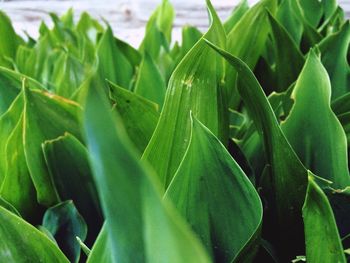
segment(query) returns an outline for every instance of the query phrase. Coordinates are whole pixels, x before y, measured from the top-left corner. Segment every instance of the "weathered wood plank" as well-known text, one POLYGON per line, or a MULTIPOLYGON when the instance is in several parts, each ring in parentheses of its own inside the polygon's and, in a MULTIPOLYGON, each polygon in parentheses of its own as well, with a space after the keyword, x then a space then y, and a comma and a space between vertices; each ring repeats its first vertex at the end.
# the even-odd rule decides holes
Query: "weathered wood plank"
MULTIPOLYGON (((51 0, 47 1, 39 0, 30 1, 22 0, 0 1, 0 9, 6 12, 12 20, 16 30, 19 32, 26 31, 34 37, 38 35, 38 28, 42 20, 51 25, 49 12, 55 12, 61 15, 71 7, 75 10, 76 18, 78 18, 83 11, 87 11, 93 16, 101 20, 104 18, 110 23, 116 35, 122 39, 131 43, 136 47, 140 42, 144 33, 144 26, 149 16, 160 0, 106 0, 102 1, 94 0, 87 1, 81 0, 51 0)), ((207 29, 208 23, 207 13, 204 0, 172 0, 176 10, 176 17, 174 27, 174 39, 177 40, 181 37, 181 27, 186 24, 194 25, 203 30, 207 29)), ((228 16, 233 7, 240 1, 238 0, 211 0, 217 10, 220 17, 224 19, 228 16)), ((350 0, 340 0, 339 3, 345 10, 348 18, 350 15, 350 0)), ((249 0, 252 5, 259 0, 249 0)))

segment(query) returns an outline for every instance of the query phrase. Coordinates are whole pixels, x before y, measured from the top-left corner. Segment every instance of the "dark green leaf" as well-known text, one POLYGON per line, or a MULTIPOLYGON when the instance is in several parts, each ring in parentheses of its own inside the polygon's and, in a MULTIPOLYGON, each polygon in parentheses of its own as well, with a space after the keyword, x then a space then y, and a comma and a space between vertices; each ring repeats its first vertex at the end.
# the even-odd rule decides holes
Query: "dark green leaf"
POLYGON ((144 52, 143 58, 140 65, 137 78, 134 89, 135 93, 145 98, 158 104, 162 108, 166 90, 166 85, 164 80, 157 66, 150 55, 146 52, 144 52))
POLYGON ((42 225, 52 234, 61 250, 67 257, 71 262, 78 262, 80 255, 80 245, 76 239, 78 237, 84 241, 86 237, 87 233, 87 227, 84 220, 79 213, 72 201, 65 201, 54 206, 50 208, 45 212, 42 225))
POLYGON ((49 141, 46 141, 42 146, 46 164, 58 193, 61 200, 67 200, 72 199, 79 212, 81 213, 88 225, 89 230, 86 242, 91 245, 99 232, 103 221, 102 213, 99 202, 96 187, 93 179, 88 160, 88 154, 86 148, 73 135, 66 133, 65 135, 49 141))
MULTIPOLYGON (((191 126, 189 116, 190 110, 202 122, 217 136, 225 143, 227 143, 228 131, 228 122, 223 115, 227 113, 227 109, 225 106, 225 101, 222 101, 223 89, 221 85, 223 70, 223 64, 221 59, 205 43, 202 38, 182 60, 173 73, 170 79, 162 112, 158 124, 149 144, 146 149, 142 158, 150 163, 157 173, 165 189, 169 184, 179 165, 187 148, 190 137, 191 126)), ((212 24, 205 36, 215 42, 221 47, 225 45, 225 35, 224 30, 216 13, 208 0, 208 8, 211 15, 212 24)))
POLYGON ((112 250, 113 262, 128 262, 132 261, 145 262, 182 262, 186 261, 209 262, 208 258, 202 246, 186 224, 167 201, 162 201, 155 174, 150 171, 148 167, 141 163, 130 142, 127 137, 120 119, 111 111, 101 85, 95 85, 101 82, 92 80, 87 96, 84 117, 84 128, 92 167, 106 221, 106 225, 112 250))
POLYGON ((260 228, 262 217, 262 205, 259 196, 248 178, 216 137, 194 117, 193 121, 192 134, 188 149, 165 195, 172 200, 178 210, 188 221, 211 253, 216 262, 232 262, 243 249, 248 250, 252 259, 259 243, 260 228))
POLYGON ((116 102, 115 107, 123 121, 124 125, 129 137, 133 143, 139 150, 142 153, 150 140, 153 133, 156 127, 159 117, 159 108, 156 104, 141 97, 136 94, 119 87, 114 84, 109 83, 110 89, 110 96, 112 100, 116 102))
POLYGON ((37 262, 68 263, 69 261, 54 243, 38 230, 23 220, 4 208, 0 207, 0 262, 14 262, 18 263, 37 262))
POLYGON ((317 175, 334 182, 334 188, 342 189, 350 184, 350 178, 348 169, 346 136, 340 123, 330 107, 331 88, 329 78, 326 70, 321 63, 320 59, 312 49, 309 54, 303 69, 295 85, 292 95, 294 104, 287 119, 281 125, 283 132, 305 166, 317 175))
POLYGON ((24 124, 23 131, 23 139, 25 155, 29 171, 37 192, 37 196, 39 203, 46 205, 51 205, 58 201, 58 195, 50 177, 44 158, 41 145, 44 141, 56 138, 66 132, 69 132, 79 138, 80 132, 78 122, 78 116, 81 110, 79 105, 73 102, 58 96, 45 92, 24 88, 24 110, 23 119, 24 124))
POLYGON ((337 262, 346 262, 346 260, 333 213, 327 197, 322 190, 316 183, 311 173, 309 174, 309 182, 305 202, 302 210, 303 214, 306 245, 306 256, 307 262, 313 263, 320 262, 330 263, 337 262))

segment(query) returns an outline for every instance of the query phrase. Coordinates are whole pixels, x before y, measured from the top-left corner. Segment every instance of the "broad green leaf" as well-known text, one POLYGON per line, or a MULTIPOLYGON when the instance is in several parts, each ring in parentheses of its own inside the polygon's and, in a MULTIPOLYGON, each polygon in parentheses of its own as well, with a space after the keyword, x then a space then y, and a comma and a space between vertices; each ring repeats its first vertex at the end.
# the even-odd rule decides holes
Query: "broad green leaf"
POLYGON ((39 203, 49 206, 58 201, 58 195, 49 174, 44 158, 41 146, 46 140, 54 139, 66 132, 68 132, 79 138, 80 132, 78 122, 78 116, 81 109, 79 105, 71 101, 43 91, 31 90, 25 87, 23 90, 24 100, 24 111, 23 120, 24 124, 23 131, 23 140, 26 159, 29 171, 37 192, 37 196, 39 203))
POLYGON ((79 61, 68 53, 62 52, 58 57, 55 64, 53 71, 50 77, 51 82, 55 87, 55 94, 68 98, 72 96, 72 95, 78 88, 84 80, 87 74, 86 73, 90 70, 90 66, 84 65, 79 61))
POLYGON ((40 89, 45 90, 45 87, 36 80, 23 74, 17 72, 13 70, 0 66, 0 95, 1 97, 0 104, 3 111, 6 111, 13 101, 21 91, 23 84, 32 89, 40 89))
POLYGON ((227 38, 227 49, 229 52, 245 61, 253 69, 262 53, 269 30, 269 24, 267 14, 267 10, 274 14, 276 7, 276 0, 262 0, 257 4, 253 7, 248 10, 239 21, 232 30, 228 33, 227 38), (254 50, 254 52, 250 51, 254 50))
POLYGON ((349 92, 345 94, 332 101, 331 105, 333 112, 337 115, 344 114, 342 113, 350 112, 350 103, 349 105, 350 97, 350 92, 349 92))
POLYGON ((42 147, 45 159, 45 161, 56 189, 61 200, 67 200, 72 199, 75 205, 84 218, 89 227, 88 235, 86 243, 91 246, 99 231, 103 221, 102 212, 100 206, 97 192, 90 168, 87 150, 83 144, 71 134, 67 133, 65 135, 43 143, 42 147))
MULTIPOLYGON (((259 57, 262 55, 265 45, 269 30, 269 23, 267 15, 267 9, 274 15, 277 4, 275 0, 263 0, 247 11, 231 31, 227 34, 227 50, 233 55, 238 57, 247 63, 252 70, 258 61, 259 57)), ((236 109, 239 102, 239 96, 235 85, 236 83, 236 70, 231 67, 227 67, 226 72, 226 79, 227 93, 230 99, 233 96, 231 104, 232 109, 236 109)))
POLYGON ((302 54, 297 47, 286 30, 279 23, 270 13, 268 15, 272 31, 274 47, 275 59, 275 71, 277 82, 274 90, 281 92, 286 90, 297 78, 302 68, 304 63, 304 59, 302 54))
POLYGON ((9 108, 0 118, 0 128, 1 126, 0 133, 0 186, 4 178, 6 170, 6 162, 7 158, 6 153, 6 144, 11 133, 13 131, 21 116, 23 108, 23 98, 22 94, 19 94, 13 102, 9 108))
POLYGON ((339 235, 333 212, 327 197, 315 181, 311 173, 309 176, 309 180, 305 202, 302 210, 304 223, 306 246, 306 256, 307 262, 313 263, 322 262, 326 263, 341 262, 347 263, 339 235))
POLYGON ((119 87, 109 82, 110 90, 110 96, 112 100, 116 103, 115 108, 119 114, 122 119, 129 138, 130 138, 135 146, 139 149, 141 154, 145 149, 150 140, 153 133, 156 127, 159 118, 158 105, 155 104, 136 94, 119 87))
POLYGON ((175 15, 173 7, 169 0, 162 0, 162 2, 157 8, 151 16, 148 21, 146 27, 145 36, 139 48, 142 53, 146 52, 149 53, 154 60, 157 60, 159 56, 162 47, 168 50, 171 42, 171 38, 172 26, 175 15))
POLYGON ((191 49, 199 40, 202 36, 203 35, 201 31, 199 31, 196 27, 185 25, 182 29, 182 38, 181 53, 179 57, 176 59, 182 59, 191 49))
MULTIPOLYGON (((169 81, 168 87, 164 104, 157 127, 141 159, 147 160, 153 167, 157 173, 161 182, 166 189, 179 165, 187 148, 190 137, 191 126, 189 116, 190 111, 217 136, 221 139, 223 143, 227 143, 228 131, 228 121, 224 115, 228 111, 222 97, 224 92, 221 83, 223 76, 223 64, 221 59, 206 44, 202 38, 201 38, 175 69, 169 81)), ((211 16, 212 24, 209 30, 204 36, 210 39, 222 47, 225 45, 225 33, 218 17, 210 2, 208 0, 208 9, 211 16)))
MULTIPOLYGON (((323 13, 323 11, 322 0, 296 0, 295 2, 299 7, 302 12, 302 14, 305 19, 313 28, 317 28, 322 17, 323 13)), ((330 0, 325 0, 328 1, 330 0)))
POLYGON ((9 18, 4 12, 0 11, 0 34, 2 41, 1 39, 0 46, 0 65, 4 65, 8 64, 2 61, 3 58, 6 57, 14 59, 16 54, 17 49, 19 42, 18 36, 16 34, 9 18))
POLYGON ((81 33, 82 34, 93 43, 96 44, 98 41, 98 35, 104 31, 102 26, 100 25, 98 21, 92 18, 88 13, 84 12, 81 15, 76 27, 77 32, 81 33))
POLYGON ((67 263, 68 263, 68 260, 55 244, 42 233, 34 227, 19 217, 2 207, 0 207, 0 262, 14 262, 18 263, 37 262, 67 263))
POLYGON ((78 262, 80 257, 80 245, 75 237, 79 237, 83 241, 85 240, 87 233, 87 228, 86 224, 84 220, 74 205, 72 201, 66 201, 49 208, 45 213, 43 219, 42 225, 52 234, 61 250, 71 262, 78 262))
POLYGON ((292 1, 296 1, 294 0, 282 0, 279 6, 278 7, 276 14, 276 18, 281 25, 285 28, 292 38, 297 46, 299 46, 303 32, 303 27, 302 23, 298 18, 293 8, 292 1))
POLYGON ((347 113, 340 114, 337 116, 339 120, 343 127, 344 131, 346 135, 347 143, 348 147, 350 144, 350 112, 345 112, 347 113))
POLYGON ((150 55, 146 52, 144 52, 143 58, 139 67, 138 74, 134 89, 135 93, 145 98, 158 104, 162 108, 166 90, 166 85, 164 80, 157 66, 150 55))
POLYGON ((348 169, 346 136, 340 123, 330 107, 331 89, 329 78, 326 70, 321 63, 320 59, 316 54, 314 50, 311 50, 301 73, 295 85, 292 95, 294 104, 287 119, 281 125, 282 129, 288 140, 304 165, 314 173, 324 178, 333 182, 335 188, 343 189, 350 184, 350 178, 348 169))
POLYGON ((21 217, 21 216, 14 206, 11 205, 11 204, 1 197, 0 198, 0 206, 4 208, 5 208, 19 217, 21 217))
POLYGON ((315 23, 313 22, 320 19, 317 17, 323 14, 319 14, 323 10, 319 11, 317 5, 321 6, 320 5, 320 1, 316 0, 311 0, 301 1, 297 0, 295 1, 291 1, 291 3, 294 13, 302 25, 303 31, 301 42, 301 50, 306 53, 315 45, 321 41, 322 35, 318 32, 316 26, 309 23, 315 23), (310 6, 314 6, 315 10, 307 10, 303 9, 303 5, 310 6), (313 17, 310 19, 316 19, 313 21, 308 21, 309 17, 313 17), (316 13, 314 17, 312 13, 316 13))
POLYGON ((281 256, 286 259, 290 260, 296 253, 301 253, 303 241, 301 210, 306 190, 307 180, 307 172, 288 142, 280 127, 273 111, 259 83, 247 65, 242 61, 210 43, 210 46, 218 52, 237 70, 239 78, 239 92, 257 129, 259 134, 264 142, 264 147, 272 172, 271 177, 275 203, 277 211, 278 228, 280 232, 279 243, 281 256))
POLYGON ((339 32, 333 34, 322 40, 323 41, 319 44, 319 48, 321 52, 321 56, 322 62, 326 69, 329 75, 331 81, 332 89, 332 99, 335 99, 341 96, 350 91, 350 67, 348 63, 347 56, 348 51, 350 43, 350 24, 348 20, 342 27, 339 32))
POLYGON ((183 219, 178 215, 169 202, 162 201, 155 174, 150 171, 140 160, 126 134, 120 119, 112 112, 103 91, 103 87, 92 79, 90 88, 87 94, 84 115, 84 129, 94 176, 106 221, 106 226, 111 247, 113 262, 171 262, 210 262, 204 249, 183 219))
POLYGON ((228 18, 224 23, 224 27, 227 34, 230 32, 243 16, 249 9, 248 1, 246 0, 241 0, 240 2, 234 9, 228 18))
POLYGON ((133 47, 127 43, 117 38, 115 39, 116 43, 116 44, 119 49, 129 61, 130 62, 132 66, 136 68, 140 63, 142 59, 142 57, 138 50, 137 50, 133 47))
POLYGON ((39 82, 37 80, 26 75, 4 67, 0 67, 0 72, 1 78, 4 78, 8 80, 14 86, 18 88, 18 93, 22 87, 23 81, 24 78, 25 80, 26 86, 27 86, 32 89, 40 89, 45 90, 46 88, 39 82))
POLYGON ((216 262, 232 262, 243 249, 249 249, 252 258, 259 244, 260 228, 262 220, 262 205, 259 196, 248 178, 217 138, 204 126, 194 118, 192 128, 192 134, 187 151, 173 179, 166 192, 165 197, 171 199, 179 212, 184 216, 201 239, 216 262))
POLYGON ((107 79, 119 85, 124 88, 129 88, 129 87, 134 71, 133 67, 125 56, 119 49, 116 44, 111 27, 109 25, 106 30, 102 36, 99 42, 97 49, 97 53, 99 64, 99 69, 100 75, 102 79, 107 79))
POLYGON ((23 141, 23 114, 21 114, 7 141, 5 151, 6 168, 4 174, 5 176, 2 183, 0 191, 1 196, 18 210, 23 217, 31 222, 39 222, 42 214, 42 210, 38 205, 36 197, 36 192, 28 168, 25 156, 23 141))
POLYGON ((108 238, 108 233, 107 229, 106 224, 104 224, 92 248, 88 258, 87 263, 99 263, 101 262, 106 263, 110 263, 114 262, 113 260, 111 250, 112 252, 112 247, 110 246, 110 242, 108 238))

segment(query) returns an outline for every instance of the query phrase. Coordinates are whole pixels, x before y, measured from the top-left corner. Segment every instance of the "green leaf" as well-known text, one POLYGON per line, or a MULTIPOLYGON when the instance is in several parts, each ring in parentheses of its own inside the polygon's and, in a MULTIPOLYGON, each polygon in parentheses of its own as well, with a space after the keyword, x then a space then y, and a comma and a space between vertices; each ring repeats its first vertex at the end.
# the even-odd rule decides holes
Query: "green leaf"
POLYGON ((123 121, 124 125, 129 137, 135 146, 139 149, 140 153, 144 152, 144 150, 149 142, 158 122, 159 116, 158 110, 158 106, 152 102, 136 94, 119 87, 112 83, 109 83, 110 89, 110 98, 116 103, 115 108, 119 114, 123 121))
POLYGON ((108 238, 108 232, 107 228, 106 223, 105 223, 102 228, 92 248, 88 258, 87 263, 99 263, 101 262, 106 263, 110 263, 114 262, 112 256, 112 252, 111 254, 112 248, 110 242, 108 238))
POLYGON ((24 111, 23 120, 24 124, 23 131, 23 140, 26 159, 29 171, 37 192, 38 202, 48 206, 53 204, 58 201, 58 195, 50 177, 43 155, 41 144, 48 140, 56 138, 67 131, 80 139, 80 129, 78 123, 78 116, 81 110, 79 105, 74 102, 68 100, 43 91, 31 90, 25 87, 23 90, 24 100, 24 111))
POLYGON ((331 263, 336 262, 347 262, 346 260, 333 213, 327 197, 322 190, 316 183, 311 173, 309 173, 309 180, 305 202, 302 210, 303 214, 305 234, 306 244, 306 257, 308 263, 319 262, 331 263))
POLYGON ((47 166, 56 189, 61 200, 67 200, 72 199, 75 205, 84 218, 89 228, 88 236, 86 241, 88 245, 91 245, 99 232, 101 225, 102 227, 103 218, 96 188, 90 168, 87 150, 83 144, 71 134, 65 133, 64 135, 52 140, 43 142, 42 148, 47 166))
POLYGON ((157 8, 151 16, 148 21, 146 27, 145 36, 139 48, 141 53, 148 52, 154 60, 157 60, 159 56, 162 47, 168 50, 171 42, 171 36, 172 26, 175 15, 173 7, 168 0, 162 0, 162 2, 157 8))
MULTIPOLYGON (((164 104, 157 127, 141 159, 147 160, 153 167, 157 173, 165 189, 170 182, 180 163, 187 148, 190 137, 191 124, 188 118, 190 111, 217 136, 225 143, 227 143, 228 131, 228 116, 225 120, 227 109, 223 100, 223 88, 221 84, 223 72, 223 66, 222 59, 217 56, 205 43, 202 37, 191 50, 183 59, 174 71, 169 81, 168 87, 164 104)), ((205 36, 215 42, 220 46, 224 46, 225 42, 225 33, 218 17, 208 0, 208 8, 212 20, 212 24, 205 36)))
POLYGON ((277 10, 276 14, 276 18, 281 25, 285 28, 292 38, 297 46, 299 46, 303 32, 303 26, 302 21, 298 18, 296 13, 293 7, 292 1, 296 1, 294 0, 282 0, 277 10))
POLYGON ((178 210, 187 220, 211 253, 216 262, 231 262, 238 257, 242 250, 248 250, 252 259, 259 245, 260 228, 262 220, 262 204, 256 191, 246 175, 220 142, 207 128, 194 118, 193 120, 192 133, 188 149, 173 179, 166 192, 165 197, 170 198, 178 210))
POLYGON ((143 58, 139 68, 138 74, 134 89, 135 93, 145 98, 158 104, 162 108, 166 90, 166 85, 164 80, 157 66, 150 55, 146 52, 144 52, 143 58))
MULTIPOLYGON (((269 22, 267 16, 267 9, 274 15, 277 4, 275 0, 263 0, 247 11, 231 31, 227 34, 227 50, 233 55, 238 57, 247 63, 252 70, 258 61, 259 57, 262 55, 265 45, 269 30, 269 22)), ((231 67, 227 67, 226 72, 226 84, 228 97, 233 100, 230 104, 232 109, 236 109, 239 102, 239 96, 235 85, 236 83, 236 70, 231 67)))
POLYGON ((287 119, 281 125, 282 129, 288 140, 304 165, 314 173, 324 178, 333 182, 335 188, 343 189, 350 184, 350 178, 348 169, 346 137, 342 127, 330 106, 331 88, 329 78, 326 70, 321 63, 320 58, 316 55, 314 50, 311 50, 293 91, 292 96, 294 104, 287 119))
POLYGON ((0 11, 0 35, 2 40, 0 44, 0 65, 5 65, 6 67, 7 63, 2 62, 2 58, 6 57, 14 59, 16 54, 17 48, 19 43, 18 40, 19 40, 17 35, 16 34, 9 18, 4 12, 0 11))
POLYGON ((234 9, 230 15, 224 23, 224 27, 227 34, 230 32, 243 16, 249 9, 248 1, 246 0, 241 0, 240 2, 234 9))
POLYGON ((6 162, 7 158, 6 153, 6 144, 11 133, 13 131, 21 116, 23 108, 23 98, 22 94, 19 94, 13 102, 9 108, 0 118, 0 128, 1 126, 0 133, 0 186, 4 178, 6 170, 6 162))
POLYGON ((87 96, 84 117, 85 134, 92 167, 106 221, 106 226, 109 237, 113 262, 128 262, 132 261, 147 262, 183 262, 187 261, 210 262, 202 246, 186 224, 167 201, 162 201, 160 192, 156 181, 156 177, 139 159, 126 135, 120 119, 111 111, 102 87, 93 78, 87 96))
POLYGON ((6 166, 4 175, 5 176, 1 186, 0 193, 1 196, 18 210, 23 217, 31 222, 39 222, 42 214, 42 210, 38 205, 36 197, 36 193, 28 168, 25 156, 23 141, 23 114, 21 114, 16 125, 9 136, 6 144, 5 153, 6 166))
POLYGON ((0 207, 0 262, 14 262, 18 263, 35 262, 39 262, 68 263, 69 261, 53 242, 37 229, 9 211, 4 208, 0 207))
POLYGON ((301 209, 306 190, 307 180, 307 171, 296 155, 283 133, 280 127, 273 111, 259 83, 247 65, 238 58, 233 56, 216 46, 208 42, 210 46, 223 56, 238 72, 239 90, 240 94, 257 129, 259 134, 264 142, 264 146, 268 161, 271 166, 272 173, 271 177, 273 190, 274 200, 277 211, 277 219, 279 223, 278 227, 281 235, 278 240, 282 258, 290 260, 294 255, 302 250, 303 239, 302 235, 301 209), (290 244, 293 239, 293 246, 290 244))
POLYGON ((54 206, 50 208, 45 212, 42 225, 52 234, 61 250, 67 257, 71 262, 78 262, 80 257, 80 245, 76 239, 76 236, 84 241, 86 237, 87 233, 87 228, 86 224, 84 220, 74 205, 72 201, 65 201, 54 206))
POLYGON ((332 89, 332 99, 335 99, 341 96, 350 91, 350 67, 348 63, 347 57, 347 53, 349 48, 350 40, 350 24, 348 20, 341 28, 339 32, 330 35, 326 38, 323 39, 319 45, 319 48, 321 52, 321 56, 322 62, 326 69, 329 75, 331 81, 332 89))
POLYGON ((21 217, 20 213, 17 210, 17 209, 4 199, 1 196, 0 199, 0 206, 4 208, 5 208, 19 217, 21 217))
POLYGON ((50 81, 55 87, 55 94, 68 98, 70 98, 82 83, 86 77, 86 73, 90 71, 90 67, 82 64, 79 60, 69 54, 69 53, 63 52, 58 56, 53 71, 50 76, 50 81))
POLYGON ((77 32, 81 33, 82 34, 93 43, 96 44, 98 41, 98 35, 102 33, 104 31, 102 26, 100 25, 98 21, 92 18, 88 13, 84 12, 81 15, 76 27, 77 32))
POLYGON ((349 92, 345 94, 332 101, 331 105, 333 112, 337 115, 343 114, 349 112, 350 112, 350 104, 348 103, 350 99, 350 92, 349 92))
POLYGON ((107 29, 101 37, 97 49, 97 53, 99 65, 99 70, 101 79, 107 79, 125 88, 129 88, 129 87, 134 71, 133 67, 123 53, 119 49, 113 36, 112 28, 108 25, 107 29))
POLYGON ((297 78, 302 68, 304 63, 304 59, 302 54, 299 49, 295 44, 288 33, 270 13, 268 15, 272 31, 274 47, 275 59, 275 71, 277 82, 274 90, 281 92, 286 90, 297 78))
POLYGON ((202 36, 203 34, 195 27, 194 27, 186 25, 182 28, 182 36, 181 55, 182 56, 178 57, 182 59, 190 50, 199 40, 202 36))

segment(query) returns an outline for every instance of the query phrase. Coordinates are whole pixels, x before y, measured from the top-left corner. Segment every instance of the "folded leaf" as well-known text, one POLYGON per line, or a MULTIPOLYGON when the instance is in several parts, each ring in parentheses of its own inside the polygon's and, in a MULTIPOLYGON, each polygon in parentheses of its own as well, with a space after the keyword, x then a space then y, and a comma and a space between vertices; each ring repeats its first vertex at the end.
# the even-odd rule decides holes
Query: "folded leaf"
POLYGON ((129 88, 130 83, 132 78, 134 69, 128 60, 125 56, 119 49, 114 38, 112 30, 109 25, 106 30, 103 35, 102 35, 97 48, 97 52, 99 67, 99 71, 102 80, 107 79, 119 85, 124 88, 129 88))
POLYGON ((302 210, 304 223, 306 246, 306 256, 307 262, 313 263, 322 262, 328 263, 339 262, 347 262, 345 258, 344 250, 342 246, 332 209, 326 196, 322 190, 316 183, 311 173, 309 174, 309 180, 305 202, 302 210))
POLYGON ((110 89, 110 98, 117 103, 115 107, 122 119, 126 130, 130 139, 131 139, 134 145, 139 149, 140 153, 142 153, 148 144, 155 129, 159 118, 158 105, 136 94, 117 86, 113 83, 109 83, 110 89))
POLYGON ((79 212, 81 213, 89 228, 88 235, 86 243, 91 246, 99 232, 103 222, 103 218, 96 188, 90 168, 87 150, 83 144, 71 134, 67 133, 65 135, 43 143, 42 147, 46 163, 52 179, 61 200, 67 200, 72 199, 79 212))
POLYGON ((232 262, 242 250, 249 250, 249 254, 253 258, 259 243, 260 227, 262 220, 262 205, 259 196, 248 178, 220 142, 207 128, 194 118, 193 120, 192 133, 188 149, 173 179, 166 192, 165 197, 171 199, 178 210, 187 220, 211 253, 216 262, 232 262))
MULTIPOLYGON (((246 12, 231 31, 227 34, 227 50, 233 55, 238 57, 247 63, 252 70, 255 66, 263 52, 268 34, 269 30, 269 24, 267 16, 267 10, 270 10, 271 14, 275 12, 277 1, 273 0, 262 0, 246 12)), ((237 74, 235 69, 231 67, 227 67, 226 72, 226 79, 227 93, 229 97, 234 96, 230 105, 234 109, 236 109, 239 102, 239 96, 235 87, 237 74)))
POLYGON ((21 116, 23 108, 23 97, 22 94, 18 95, 9 108, 0 118, 0 128, 1 126, 0 133, 0 186, 4 178, 6 170, 6 163, 7 159, 6 152, 6 145, 9 137, 12 131, 13 131, 21 116))
POLYGON ((2 60, 5 56, 6 57, 14 59, 19 43, 19 38, 16 34, 9 18, 4 12, 0 11, 0 35, 2 39, 1 43, 0 44, 0 65, 6 65, 6 63, 3 63, 2 60))
POLYGON ((295 44, 288 33, 278 21, 269 13, 268 16, 270 23, 272 31, 274 47, 275 59, 275 72, 277 81, 277 85, 273 88, 279 92, 284 91, 296 80, 302 68, 304 63, 304 59, 302 54, 299 49, 295 44))
POLYGON ((200 243, 183 220, 176 212, 168 202, 162 201, 160 192, 156 182, 156 177, 139 159, 127 137, 120 119, 112 113, 101 86, 96 85, 93 78, 87 96, 84 117, 85 134, 90 156, 90 160, 104 214, 107 221, 106 226, 110 243, 113 262, 129 262, 133 261, 144 262, 184 262, 188 261, 209 262, 208 257, 200 243))
POLYGON ((322 62, 328 73, 331 81, 332 89, 332 100, 339 97, 350 91, 350 68, 347 57, 350 41, 350 24, 348 20, 341 28, 340 31, 327 37, 319 44, 319 48, 321 52, 321 56, 322 62))
POLYGON ((307 171, 296 155, 283 133, 280 127, 273 111, 259 83, 249 68, 247 64, 214 45, 210 43, 210 46, 223 56, 237 71, 239 76, 239 92, 257 129, 259 134, 262 138, 269 164, 270 164, 272 173, 271 177, 274 196, 277 212, 278 228, 280 229, 279 244, 281 251, 281 256, 289 260, 297 253, 302 253, 303 238, 301 216, 301 209, 306 190, 307 180, 307 171), (290 244, 293 239, 293 246, 290 244))
POLYGON ((55 244, 42 233, 34 227, 4 208, 0 206, 0 262, 14 262, 18 263, 35 262, 47 262, 68 263, 68 260, 55 244))
POLYGON ((157 66, 150 55, 146 52, 145 52, 140 66, 138 72, 138 76, 135 84, 134 91, 137 94, 145 98, 158 104, 162 108, 166 90, 166 85, 164 80, 157 66))
POLYGON ((36 191, 31 177, 28 168, 25 156, 23 141, 23 113, 19 119, 15 127, 10 134, 6 144, 5 153, 6 166, 4 175, 5 175, 0 191, 1 196, 18 210, 21 215, 27 220, 38 223, 42 215, 42 208, 39 207, 36 196, 36 191))
POLYGON ((168 0, 162 0, 162 2, 157 8, 151 16, 148 21, 146 27, 145 36, 139 48, 142 53, 147 52, 155 60, 157 60, 159 56, 162 47, 168 50, 171 42, 171 36, 172 26, 175 15, 173 7, 168 0))
POLYGON ((84 220, 74 205, 72 201, 65 201, 54 206, 50 208, 45 212, 42 225, 52 234, 61 250, 67 257, 71 262, 78 262, 80 257, 80 245, 75 237, 79 237, 83 241, 85 240, 87 232, 87 227, 84 220))
POLYGON ((343 129, 336 116, 332 111, 330 106, 331 88, 329 78, 327 73, 315 51, 311 50, 303 69, 296 83, 292 96, 294 100, 294 104, 287 119, 280 125, 288 140, 305 166, 317 175, 333 182, 333 187, 341 189, 350 185, 350 178, 348 168, 346 136, 343 129))
MULTIPOLYGON (((228 129, 228 125, 224 115, 228 112, 225 103, 222 99, 223 88, 221 84, 223 72, 223 65, 222 61, 205 43, 201 38, 187 55, 183 59, 177 67, 170 78, 163 108, 157 127, 144 153, 142 158, 150 163, 157 173, 165 189, 170 182, 180 163, 187 148, 190 137, 190 132, 191 126, 189 116, 190 111, 217 136, 225 143, 227 143, 228 129)), ((208 0, 208 7, 212 20, 212 24, 205 36, 221 46, 225 45, 225 33, 218 17, 208 0)))
POLYGON ((112 253, 111 252, 112 248, 110 245, 110 240, 108 237, 108 231, 106 225, 105 223, 101 230, 92 248, 88 258, 87 263, 99 263, 101 262, 106 263, 110 263, 114 262, 112 257, 112 253))
POLYGON ((23 136, 24 150, 29 171, 37 192, 37 196, 39 203, 46 205, 51 205, 58 201, 58 196, 49 174, 42 151, 41 144, 48 140, 56 138, 66 132, 68 132, 80 139, 80 134, 78 122, 78 115, 81 109, 79 105, 69 100, 41 91, 31 90, 28 88, 24 88, 24 113, 23 117, 24 119, 23 136))
POLYGON ((234 9, 228 18, 224 23, 224 27, 227 34, 228 34, 239 21, 243 16, 249 9, 248 1, 246 0, 241 0, 240 2, 234 9))

